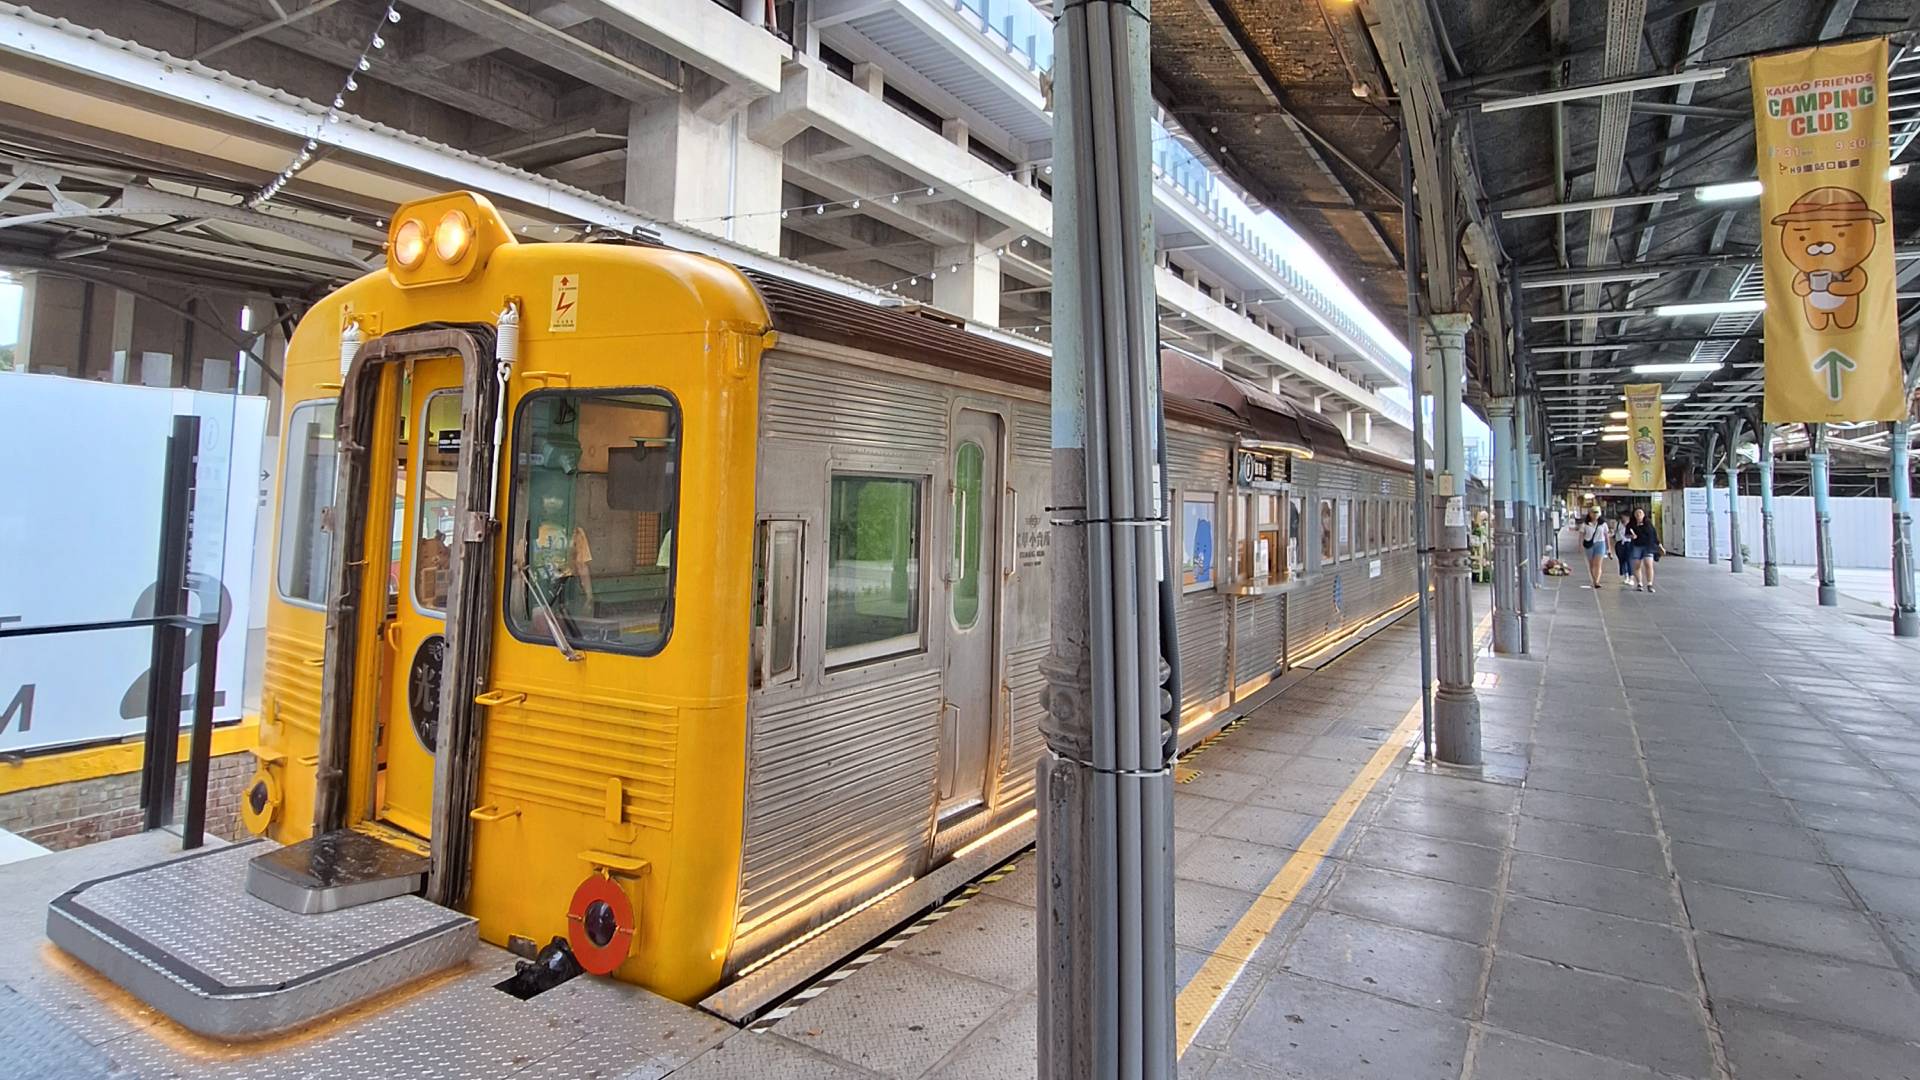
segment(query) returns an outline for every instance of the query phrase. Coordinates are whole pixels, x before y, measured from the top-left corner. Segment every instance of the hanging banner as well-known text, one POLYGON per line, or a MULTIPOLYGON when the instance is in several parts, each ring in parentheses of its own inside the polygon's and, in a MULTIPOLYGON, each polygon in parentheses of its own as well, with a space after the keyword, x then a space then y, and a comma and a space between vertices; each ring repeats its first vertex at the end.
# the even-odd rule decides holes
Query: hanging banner
POLYGON ((1886 42, 1884 38, 1753 59, 1750 67, 1756 122, 1765 296, 1765 420, 1776 423, 1894 420, 1905 414, 1897 341, 1892 227, 1890 204, 1886 42))
POLYGON ((1664 491, 1666 487, 1661 395, 1663 390, 1662 384, 1629 384, 1624 387, 1628 427, 1627 456, 1630 489, 1637 491, 1664 491))

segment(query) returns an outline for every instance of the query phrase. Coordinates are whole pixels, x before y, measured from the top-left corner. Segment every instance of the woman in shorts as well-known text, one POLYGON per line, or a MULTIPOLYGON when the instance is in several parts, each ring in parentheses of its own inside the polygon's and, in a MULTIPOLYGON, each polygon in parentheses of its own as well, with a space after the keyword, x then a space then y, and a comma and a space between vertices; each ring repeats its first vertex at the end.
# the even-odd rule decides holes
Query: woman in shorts
POLYGON ((1607 554, 1610 527, 1597 510, 1589 510, 1587 517, 1580 523, 1579 530, 1580 539, 1587 558, 1591 583, 1590 588, 1600 589, 1602 573, 1602 561, 1607 554))

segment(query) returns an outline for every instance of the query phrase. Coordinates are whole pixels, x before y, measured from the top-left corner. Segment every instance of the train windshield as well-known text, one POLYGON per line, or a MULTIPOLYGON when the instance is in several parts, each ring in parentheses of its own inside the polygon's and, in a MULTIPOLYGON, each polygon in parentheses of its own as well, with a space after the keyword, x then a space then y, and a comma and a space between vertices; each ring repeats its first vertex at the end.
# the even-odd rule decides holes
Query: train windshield
POLYGON ((671 398, 657 391, 547 391, 529 396, 515 424, 514 506, 507 622, 521 640, 554 642, 563 648, 651 655, 664 646, 671 627, 678 494, 679 410, 671 398))

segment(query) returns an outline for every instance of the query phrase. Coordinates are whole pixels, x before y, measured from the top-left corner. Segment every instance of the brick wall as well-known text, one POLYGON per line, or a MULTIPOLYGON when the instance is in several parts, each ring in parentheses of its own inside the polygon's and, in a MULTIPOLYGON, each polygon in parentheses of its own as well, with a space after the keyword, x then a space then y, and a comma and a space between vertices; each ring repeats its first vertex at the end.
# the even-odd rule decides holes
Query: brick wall
MULTIPOLYGON (((140 774, 135 772, 0 794, 0 827, 53 850, 71 848, 139 831, 142 819, 139 803, 140 774)), ((230 840, 244 838, 247 834, 239 816, 240 797, 255 768, 254 755, 245 751, 213 758, 210 767, 206 824, 208 833, 230 840)), ((183 762, 178 768, 175 809, 175 824, 185 820, 187 765, 183 762)))

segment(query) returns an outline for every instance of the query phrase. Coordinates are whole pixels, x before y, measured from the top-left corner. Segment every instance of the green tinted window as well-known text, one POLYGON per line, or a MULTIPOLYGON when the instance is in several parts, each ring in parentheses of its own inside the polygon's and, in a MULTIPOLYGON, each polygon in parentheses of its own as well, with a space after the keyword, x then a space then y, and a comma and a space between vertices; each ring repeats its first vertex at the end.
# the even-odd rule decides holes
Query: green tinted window
POLYGON ((828 590, 825 641, 829 666, 849 664, 917 650, 920 642, 920 481, 915 478, 841 475, 832 479, 828 538, 828 590))
POLYGON ((980 606, 981 547, 982 519, 981 513, 983 450, 976 442, 964 442, 957 450, 954 463, 954 515, 953 558, 955 571, 952 606, 955 624, 962 629, 971 628, 977 620, 980 606))

